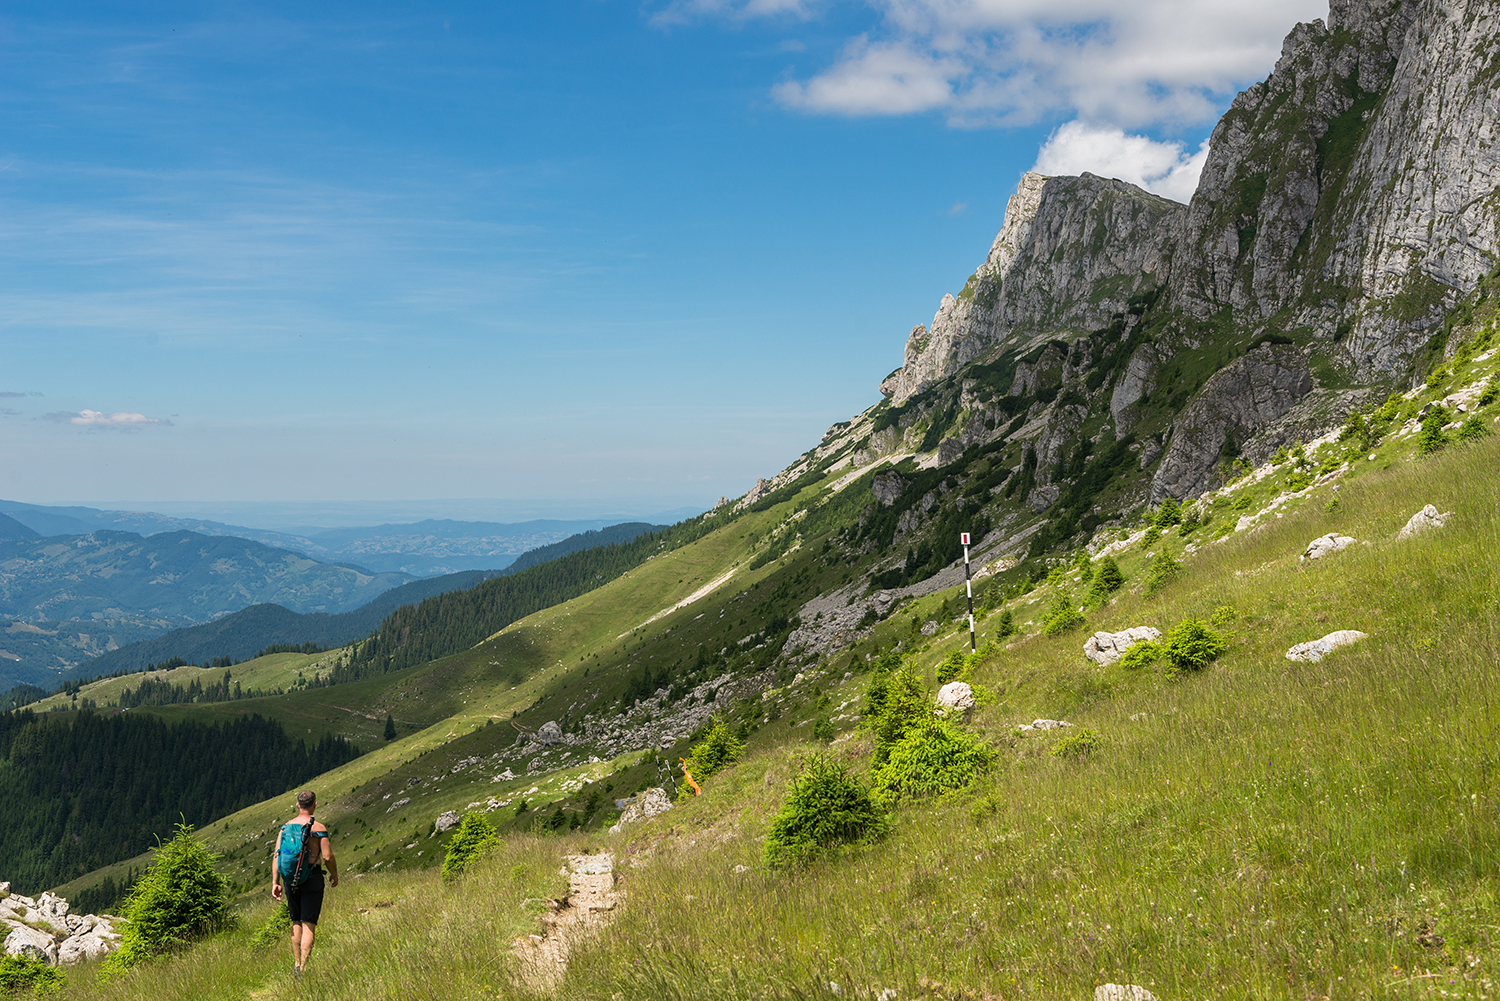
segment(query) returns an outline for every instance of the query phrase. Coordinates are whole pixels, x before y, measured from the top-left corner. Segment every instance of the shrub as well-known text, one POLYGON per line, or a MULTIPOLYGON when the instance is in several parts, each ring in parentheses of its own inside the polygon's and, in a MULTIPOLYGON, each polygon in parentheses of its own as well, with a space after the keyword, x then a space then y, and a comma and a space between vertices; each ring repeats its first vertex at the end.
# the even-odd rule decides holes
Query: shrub
POLYGON ((819 715, 813 723, 812 732, 813 738, 824 743, 831 742, 835 735, 835 730, 828 715, 824 713, 819 715))
POLYGON ((497 834, 491 823, 480 814, 471 813, 464 816, 462 822, 448 845, 442 865, 441 874, 444 879, 456 879, 475 861, 499 844, 497 834))
POLYGON ((1418 453, 1425 455, 1435 453, 1448 444, 1448 439, 1444 429, 1447 419, 1447 412, 1440 406, 1433 406, 1421 423, 1421 429, 1418 439, 1418 453))
POLYGON ((939 684, 945 684, 960 676, 966 667, 966 656, 960 649, 949 654, 938 666, 936 670, 936 679, 939 684))
POLYGON ((1006 609, 1002 611, 995 628, 997 637, 1004 638, 1011 636, 1019 631, 1015 624, 1012 609, 1006 609))
POLYGON ((932 719, 911 730, 891 751, 885 763, 873 771, 873 794, 877 802, 891 806, 905 798, 923 797, 963 787, 994 761, 994 752, 986 743, 945 720, 932 719))
POLYGON ((1122 656, 1119 662, 1122 668, 1129 670, 1137 670, 1149 667, 1158 661, 1163 653, 1160 645, 1150 640, 1143 640, 1130 645, 1122 656))
POLYGON ((1099 734, 1090 728, 1081 728, 1077 733, 1063 738, 1056 743, 1049 752, 1052 756, 1062 758, 1072 758, 1089 756, 1101 745, 1099 734))
POLYGON ((1493 376, 1487 384, 1479 396, 1477 402, 1480 407, 1485 407, 1493 403, 1500 394, 1500 385, 1493 376))
POLYGON ((1209 621, 1210 625, 1217 628, 1222 628, 1234 622, 1238 618, 1239 612, 1231 605, 1226 604, 1216 607, 1210 616, 1209 621))
POLYGON ((764 847, 764 860, 771 869, 788 868, 804 864, 824 852, 840 845, 862 843, 880 837, 888 828, 889 822, 862 781, 842 767, 818 756, 811 758, 793 782, 788 799, 773 819, 764 847))
POLYGON ((1248 509, 1251 504, 1251 496, 1247 493, 1239 496, 1235 499, 1231 506, 1233 510, 1240 511, 1248 509))
POLYGON ((1181 570, 1181 564, 1165 553, 1159 553, 1149 564, 1144 577, 1145 589, 1148 595, 1157 593, 1165 587, 1181 570))
POLYGON ((1226 643, 1219 633, 1200 620, 1187 618, 1169 633, 1163 646, 1163 652, 1169 663, 1176 670, 1200 670, 1220 656, 1226 648, 1226 643))
POLYGON ((220 856, 212 853, 192 835, 193 827, 179 822, 172 839, 156 848, 154 861, 133 888, 123 910, 129 922, 124 928, 120 948, 106 960, 105 970, 109 975, 124 972, 153 956, 220 928, 226 919, 228 883, 213 865, 220 856))
POLYGON ((252 945, 258 948, 280 945, 286 938, 291 926, 290 914, 287 904, 283 901, 257 930, 252 937, 252 945))
POLYGON ((1162 533, 1162 529, 1153 523, 1146 531, 1142 540, 1142 546, 1147 547, 1155 544, 1161 537, 1162 533))
POLYGON ((696 778, 704 779, 720 771, 739 757, 743 750, 743 745, 723 721, 716 718, 713 725, 700 743, 691 748, 689 765, 696 778))
POLYGON ((1310 473, 1302 469, 1297 469, 1288 475, 1286 481, 1286 488, 1292 492, 1297 492, 1306 488, 1311 483, 1312 478, 1310 473))
POLYGON ((1182 518, 1180 502, 1168 497, 1162 502, 1152 523, 1155 528, 1164 529, 1180 523, 1182 518))
POLYGON ((883 763, 894 746, 899 743, 909 730, 935 717, 935 708, 921 679, 909 669, 904 669, 885 679, 877 699, 872 697, 873 691, 867 694, 867 710, 865 724, 874 734, 875 744, 872 754, 872 765, 877 766, 883 763))
POLYGON ((1393 393, 1376 413, 1376 418, 1381 421, 1386 422, 1392 421, 1401 413, 1406 401, 1404 395, 1397 393, 1393 393))
POLYGON ((1469 417, 1457 431, 1456 436, 1459 441, 1467 443, 1476 441, 1491 435, 1492 431, 1486 421, 1475 415, 1469 417))
POLYGON ((35 997, 48 996, 62 989, 65 981, 64 973, 31 956, 8 956, 0 956, 0 996, 17 995, 29 989, 35 997))
POLYGON ((1056 636, 1068 632, 1083 622, 1084 618, 1073 605, 1070 595, 1063 592, 1055 596, 1049 608, 1042 629, 1045 636, 1056 636))
POLYGON ((1124 584, 1125 579, 1116 562, 1112 557, 1106 556, 1099 561, 1094 573, 1087 597, 1088 604, 1100 604, 1124 584))

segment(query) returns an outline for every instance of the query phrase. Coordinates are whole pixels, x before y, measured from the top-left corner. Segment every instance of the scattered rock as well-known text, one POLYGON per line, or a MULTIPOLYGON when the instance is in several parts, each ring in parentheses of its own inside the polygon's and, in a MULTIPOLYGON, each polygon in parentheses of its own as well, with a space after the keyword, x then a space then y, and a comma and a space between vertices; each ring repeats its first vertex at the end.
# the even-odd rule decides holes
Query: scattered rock
POLYGON ((937 703, 942 709, 966 712, 975 706, 975 698, 971 687, 967 682, 955 681, 942 686, 937 695, 937 703))
POLYGON ((1147 989, 1136 985, 1124 985, 1109 983, 1097 987, 1094 994, 1094 1001, 1158 1001, 1147 989))
POLYGON ((1296 644, 1285 653, 1286 659, 1293 661, 1316 662, 1338 648, 1352 644, 1367 637, 1366 633, 1355 630, 1337 630, 1317 640, 1296 644))
POLYGON ((1111 665, 1120 659, 1128 648, 1138 642, 1159 640, 1161 634, 1158 629, 1148 626, 1141 626, 1127 629, 1118 633, 1098 632, 1086 639, 1083 649, 1087 658, 1102 667, 1111 665))
POLYGON ((438 816, 435 822, 436 833, 444 833, 459 826, 462 818, 457 811, 446 811, 438 816))
POLYGON ((1335 531, 1311 541, 1299 560, 1315 560, 1339 551, 1356 542, 1354 538, 1346 536, 1340 536, 1335 531))
POLYGON ((1032 723, 1020 725, 1019 730, 1023 732, 1043 732, 1063 728, 1074 727, 1072 723, 1065 721, 1045 719, 1036 719, 1032 723))
POLYGON ((1412 516, 1398 534, 1398 540, 1403 540, 1422 533, 1428 530, 1442 527, 1451 516, 1452 512, 1440 513, 1435 506, 1428 504, 1423 509, 1412 516))
POLYGON ((618 833, 628 824, 654 817, 671 809, 673 804, 664 789, 660 787, 652 787, 625 801, 625 805, 619 821, 609 829, 611 834, 618 833))
POLYGON ((35 899, 11 893, 9 882, 0 884, 0 955, 33 957, 50 965, 69 965, 85 960, 97 959, 118 947, 120 937, 114 930, 112 919, 106 916, 69 914, 68 901, 48 891, 35 899))
POLYGON ((920 631, 923 636, 932 636, 938 631, 939 625, 935 620, 928 620, 922 624, 920 631))
POLYGON ((539 728, 536 734, 536 740, 544 746, 553 746, 563 742, 564 736, 560 725, 554 721, 548 721, 539 728))

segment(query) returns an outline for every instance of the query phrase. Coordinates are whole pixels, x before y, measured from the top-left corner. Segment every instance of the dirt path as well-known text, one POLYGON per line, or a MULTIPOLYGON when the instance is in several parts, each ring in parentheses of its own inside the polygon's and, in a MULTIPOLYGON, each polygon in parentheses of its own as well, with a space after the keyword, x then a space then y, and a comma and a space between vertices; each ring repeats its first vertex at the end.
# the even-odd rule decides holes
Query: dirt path
POLYGON ((521 960, 521 977, 533 988, 545 990, 556 986, 566 970, 568 955, 573 945, 593 934, 609 920, 619 900, 615 885, 612 854, 603 854, 567 856, 569 891, 562 900, 549 902, 550 910, 541 918, 542 934, 527 936, 516 941, 514 951, 521 960))

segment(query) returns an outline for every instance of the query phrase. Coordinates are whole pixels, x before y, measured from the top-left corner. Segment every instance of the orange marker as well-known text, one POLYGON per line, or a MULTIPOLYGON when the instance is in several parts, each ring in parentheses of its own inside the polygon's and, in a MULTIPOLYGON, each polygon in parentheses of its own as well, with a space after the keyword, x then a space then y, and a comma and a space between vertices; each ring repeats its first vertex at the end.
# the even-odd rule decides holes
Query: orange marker
POLYGON ((694 780, 686 764, 685 759, 679 758, 682 763, 682 768, 686 781, 695 791, 695 795, 701 795, 701 788, 694 780))

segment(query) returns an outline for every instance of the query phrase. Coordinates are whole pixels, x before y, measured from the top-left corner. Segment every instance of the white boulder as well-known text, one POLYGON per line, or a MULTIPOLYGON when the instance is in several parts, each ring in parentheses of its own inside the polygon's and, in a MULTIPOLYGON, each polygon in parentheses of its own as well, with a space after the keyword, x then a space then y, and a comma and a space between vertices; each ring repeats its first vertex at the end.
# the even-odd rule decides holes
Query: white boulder
POLYGON ((449 810, 439 815, 435 822, 436 833, 443 833, 458 827, 462 819, 458 812, 449 810))
POLYGON ((1431 529, 1442 527, 1448 519, 1452 516, 1452 512, 1440 513, 1435 506, 1429 504, 1412 516, 1398 534, 1398 540, 1403 540, 1415 536, 1431 529))
POLYGON ((1162 636, 1158 629, 1148 626, 1141 626, 1127 629, 1118 633, 1097 632, 1089 637, 1084 644, 1084 654, 1088 659, 1102 667, 1111 665, 1120 659, 1129 647, 1141 641, 1156 641, 1162 636))
POLYGON ((544 746, 552 746, 562 742, 564 737, 561 727, 554 721, 548 721, 539 728, 536 735, 536 740, 544 746))
POLYGON ((113 950, 116 944, 97 932, 89 932, 68 937, 58 948, 57 959, 58 965, 71 965, 82 961, 99 959, 113 950))
POLYGON ((1097 986, 1094 995, 1094 1001, 1158 1001, 1147 989, 1136 985, 1124 985, 1110 983, 1097 986))
POLYGON ((975 698, 971 686, 967 683, 959 681, 953 681, 941 687, 937 695, 937 704, 941 709, 966 712, 975 706, 975 698))
POLYGON ((56 965, 58 954, 57 945, 52 936, 41 930, 24 925, 12 925, 0 949, 6 956, 29 956, 43 961, 50 965, 56 965))
POLYGON ((653 787, 645 790, 630 800, 626 805, 618 823, 610 828, 610 834, 619 833, 625 825, 654 817, 671 809, 673 804, 664 789, 660 787, 653 787))
POLYGON ((1367 637, 1366 633, 1355 630, 1338 630, 1316 640, 1298 644, 1289 649, 1285 655, 1287 660, 1306 662, 1317 662, 1338 648, 1352 644, 1367 637))
POLYGON ((1333 532, 1312 541, 1299 559, 1304 560, 1315 560, 1339 551, 1354 543, 1356 539, 1346 536, 1341 536, 1333 532))
POLYGON ((1029 724, 1022 724, 1019 728, 1019 732, 1043 732, 1057 729, 1073 727, 1072 723, 1066 721, 1046 719, 1037 719, 1029 724))

